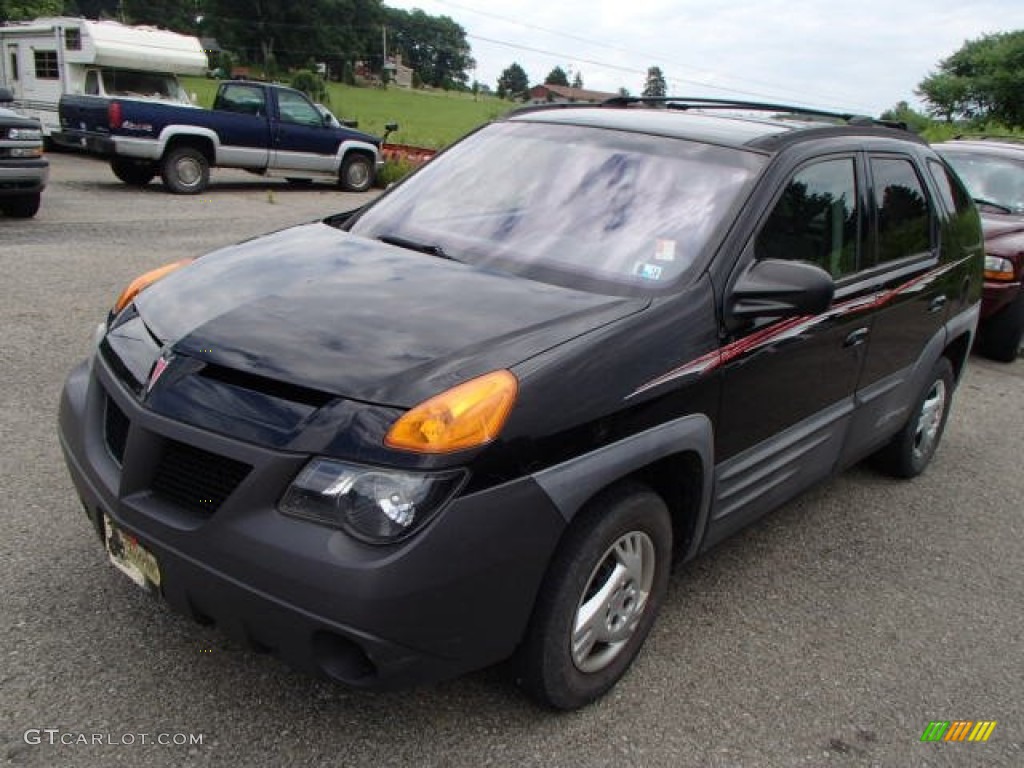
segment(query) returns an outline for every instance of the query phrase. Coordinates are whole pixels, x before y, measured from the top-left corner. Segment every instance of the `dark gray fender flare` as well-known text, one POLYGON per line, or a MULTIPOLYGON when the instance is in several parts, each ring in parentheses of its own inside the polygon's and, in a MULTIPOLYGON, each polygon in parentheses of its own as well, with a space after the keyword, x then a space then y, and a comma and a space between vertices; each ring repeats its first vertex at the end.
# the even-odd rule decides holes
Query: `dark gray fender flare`
POLYGON ((700 457, 703 478, 701 500, 690 548, 684 555, 687 559, 695 553, 706 527, 713 483, 714 451, 713 428, 709 419, 704 414, 692 414, 657 426, 536 473, 532 477, 550 498, 566 521, 570 522, 585 503, 602 489, 640 469, 672 455, 691 452, 700 457))

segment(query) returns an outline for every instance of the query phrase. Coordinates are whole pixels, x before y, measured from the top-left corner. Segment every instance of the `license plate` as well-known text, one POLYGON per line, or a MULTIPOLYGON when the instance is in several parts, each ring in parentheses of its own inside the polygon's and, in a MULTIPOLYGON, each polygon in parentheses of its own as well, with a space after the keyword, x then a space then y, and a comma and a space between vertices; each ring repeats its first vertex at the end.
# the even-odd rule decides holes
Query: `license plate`
POLYGON ((108 515, 104 515, 104 532, 105 544, 111 563, 142 588, 150 592, 159 592, 161 577, 159 566, 155 556, 144 547, 135 537, 119 528, 108 515))

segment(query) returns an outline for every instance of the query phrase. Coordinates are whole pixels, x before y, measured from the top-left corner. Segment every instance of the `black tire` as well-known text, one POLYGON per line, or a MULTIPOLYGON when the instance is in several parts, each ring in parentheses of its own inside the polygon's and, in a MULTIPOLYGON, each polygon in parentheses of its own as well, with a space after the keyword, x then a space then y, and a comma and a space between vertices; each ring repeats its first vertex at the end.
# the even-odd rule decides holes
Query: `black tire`
POLYGON ((41 199, 41 192, 2 199, 0 199, 0 209, 6 215, 13 218, 31 218, 36 215, 40 207, 41 199))
POLYGON ((113 158, 110 164, 112 172, 121 181, 126 184, 139 187, 147 185, 157 174, 158 169, 154 163, 147 161, 142 161, 123 158, 113 158))
POLYGON ((950 410, 955 384, 953 369, 948 358, 942 357, 935 364, 923 389, 915 401, 908 421, 892 440, 873 457, 873 464, 882 471, 895 477, 912 478, 922 473, 930 462, 941 439, 950 410))
POLYGON ((985 356, 997 361, 1010 363, 1017 359, 1024 336, 1024 292, 1015 299, 1015 300, 992 317, 988 318, 982 328, 981 351, 985 356))
POLYGON ((627 672, 653 625, 667 589, 671 561, 672 529, 669 513, 663 499, 644 486, 631 484, 615 487, 595 498, 576 518, 563 538, 546 574, 518 659, 521 685, 539 704, 568 711, 590 704, 610 689, 627 672), (582 631, 579 621, 586 612, 601 623, 591 623, 601 637, 582 631))
POLYGON ((361 153, 349 152, 342 162, 339 174, 339 184, 343 190, 351 192, 365 192, 373 186, 375 174, 375 167, 373 159, 369 156, 361 153))
POLYGON ((172 193, 181 195, 198 194, 205 190, 209 181, 209 163, 204 154, 197 149, 189 146, 180 146, 166 152, 161 163, 161 177, 164 184, 172 193))

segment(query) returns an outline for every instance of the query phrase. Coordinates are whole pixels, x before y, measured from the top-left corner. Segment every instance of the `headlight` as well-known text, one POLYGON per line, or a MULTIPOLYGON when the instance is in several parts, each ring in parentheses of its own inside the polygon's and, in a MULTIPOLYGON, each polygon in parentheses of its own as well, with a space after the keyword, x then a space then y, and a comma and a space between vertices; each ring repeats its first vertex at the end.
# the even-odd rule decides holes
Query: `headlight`
POLYGON ((313 459, 303 470, 285 493, 279 505, 280 511, 285 514, 342 529, 364 542, 382 544, 401 540, 422 526, 442 509, 458 491, 467 475, 463 470, 428 473, 417 473, 358 466, 327 459, 313 459))
POLYGON ((42 138, 42 132, 38 129, 24 128, 13 128, 8 131, 8 138, 12 140, 25 140, 40 141, 42 138))
POLYGON ((1014 265, 1010 260, 992 255, 986 255, 984 263, 984 277, 988 279, 1006 281, 1012 281, 1014 278, 1014 265))
POLYGON ((134 300, 136 296, 152 284, 192 262, 193 258, 186 258, 149 271, 136 278, 124 289, 118 297, 111 311, 111 317, 118 313, 134 300))

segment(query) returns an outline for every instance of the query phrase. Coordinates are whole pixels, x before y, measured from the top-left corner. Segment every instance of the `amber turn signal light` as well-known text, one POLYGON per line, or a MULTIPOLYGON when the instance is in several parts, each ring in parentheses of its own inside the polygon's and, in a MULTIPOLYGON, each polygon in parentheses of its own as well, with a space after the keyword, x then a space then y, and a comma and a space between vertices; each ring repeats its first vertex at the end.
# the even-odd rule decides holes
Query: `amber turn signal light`
POLYGON ((385 444, 391 448, 422 453, 447 453, 476 447, 492 441, 500 432, 515 402, 518 390, 518 380, 509 370, 499 370, 465 382, 422 403, 406 413, 393 424, 385 439, 385 444))
POLYGON ((165 265, 149 271, 137 277, 122 291, 114 305, 112 313, 117 314, 135 299, 137 295, 147 287, 177 270, 191 263, 194 259, 188 258, 165 265))

